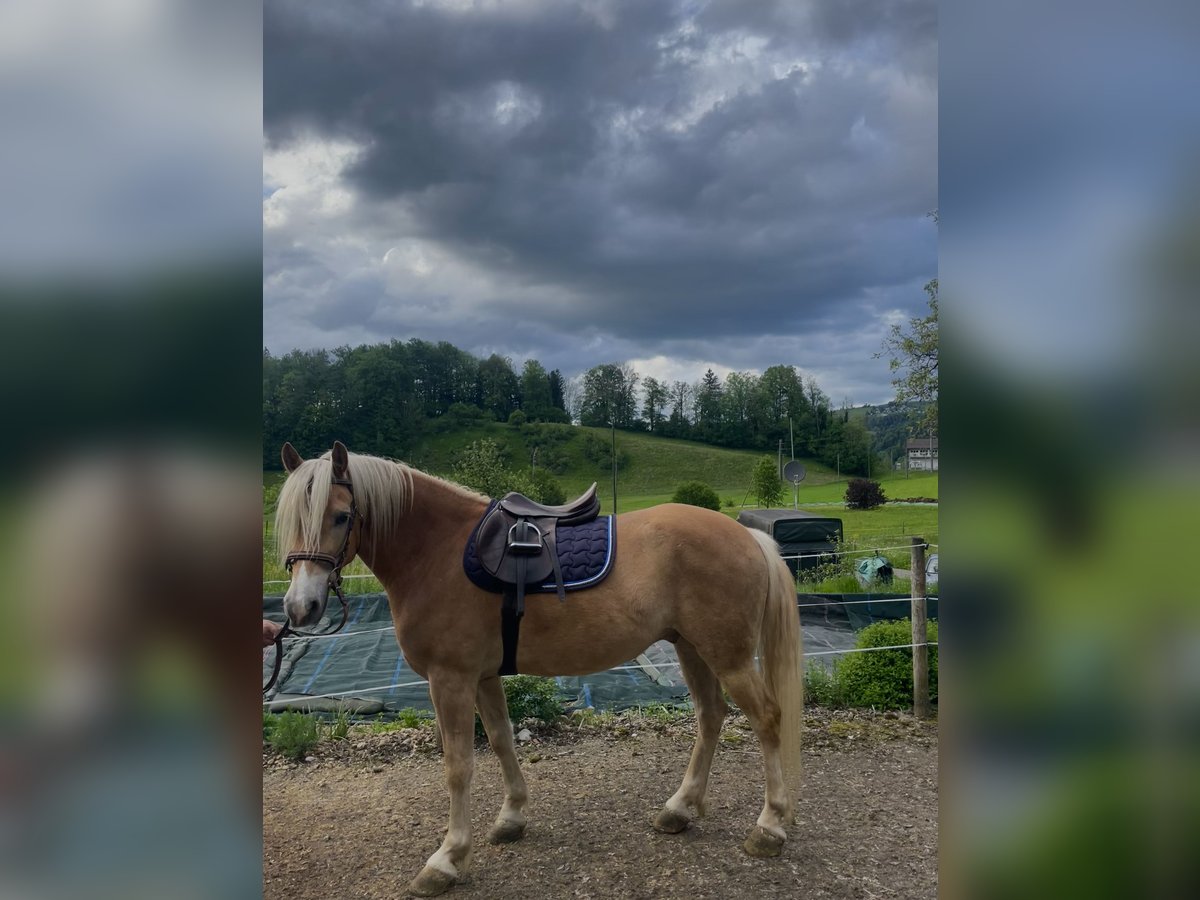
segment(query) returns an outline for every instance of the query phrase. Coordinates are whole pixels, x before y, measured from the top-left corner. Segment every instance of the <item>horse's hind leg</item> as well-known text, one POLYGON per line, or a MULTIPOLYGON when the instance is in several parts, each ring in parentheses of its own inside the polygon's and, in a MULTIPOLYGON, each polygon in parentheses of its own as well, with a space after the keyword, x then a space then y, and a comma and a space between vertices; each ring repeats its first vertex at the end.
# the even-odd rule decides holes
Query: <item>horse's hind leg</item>
POLYGON ((765 803, 756 825, 745 842, 744 848, 751 856, 777 856, 786 838, 785 826, 791 818, 792 805, 785 782, 780 747, 781 710, 776 702, 769 697, 764 680, 749 660, 742 668, 722 673, 721 679, 730 695, 750 720, 760 744, 763 755, 765 775, 765 803))
POLYGON ((477 689, 476 703, 491 746, 501 765, 506 791, 504 803, 496 821, 487 836, 490 843, 505 843, 518 840, 524 836, 527 821, 523 810, 527 797, 527 788, 515 751, 512 728, 508 715, 506 699, 500 678, 496 676, 481 680, 477 689))
POLYGON ((675 645, 682 671, 692 697, 697 719, 697 734, 689 764, 680 788, 666 803, 653 822, 655 828, 661 832, 678 833, 686 828, 693 812, 702 816, 705 810, 704 802, 713 756, 728 709, 717 677, 688 641, 680 637, 675 645))
POLYGON ((445 892, 457 881, 470 862, 471 842, 470 788, 474 764, 473 746, 475 678, 456 673, 430 672, 430 691, 442 734, 445 772, 450 798, 449 826, 444 841, 409 887, 410 892, 419 896, 431 896, 445 892))

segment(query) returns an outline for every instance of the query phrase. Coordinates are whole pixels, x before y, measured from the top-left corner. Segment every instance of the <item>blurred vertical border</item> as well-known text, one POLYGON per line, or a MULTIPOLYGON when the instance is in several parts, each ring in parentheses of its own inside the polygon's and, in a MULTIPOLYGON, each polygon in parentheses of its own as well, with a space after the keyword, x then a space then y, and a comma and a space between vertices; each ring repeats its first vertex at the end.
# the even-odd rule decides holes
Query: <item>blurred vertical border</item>
POLYGON ((0 391, 4 422, 0 453, 0 538, 5 574, 0 606, 0 895, 28 897, 247 897, 261 894, 260 651, 254 643, 261 562, 261 4, 221 0, 20 0, 0 6, 0 107, 0 391))
POLYGON ((942 739, 941 891, 948 897, 1079 898, 1200 896, 1200 583, 1196 580, 1200 429, 1197 268, 1200 263, 1200 7, 1183 3, 1018 3, 943 4, 940 16, 940 277, 944 346, 942 374, 942 591, 959 599, 942 607, 940 656, 942 739))

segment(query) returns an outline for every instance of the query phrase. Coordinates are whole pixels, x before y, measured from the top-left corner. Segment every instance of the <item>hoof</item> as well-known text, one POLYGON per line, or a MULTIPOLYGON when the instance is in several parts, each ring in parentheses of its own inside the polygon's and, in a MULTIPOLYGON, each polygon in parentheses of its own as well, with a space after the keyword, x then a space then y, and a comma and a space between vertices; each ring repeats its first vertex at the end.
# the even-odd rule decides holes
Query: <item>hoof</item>
POLYGON ((672 809, 664 808, 657 815, 652 824, 657 831, 670 834, 676 834, 685 830, 689 825, 690 821, 688 817, 672 809))
POLYGON ((448 890, 456 881, 456 877, 433 867, 426 866, 416 878, 409 885, 409 893, 414 896, 425 897, 437 896, 448 890))
POLYGON ((502 844, 516 842, 524 837, 526 828, 525 824, 509 821, 495 823, 486 837, 490 844, 502 844))
POLYGON ((747 838, 744 844, 744 848, 747 854, 753 857, 766 858, 775 857, 780 855, 785 839, 769 832, 760 826, 756 826, 747 838))

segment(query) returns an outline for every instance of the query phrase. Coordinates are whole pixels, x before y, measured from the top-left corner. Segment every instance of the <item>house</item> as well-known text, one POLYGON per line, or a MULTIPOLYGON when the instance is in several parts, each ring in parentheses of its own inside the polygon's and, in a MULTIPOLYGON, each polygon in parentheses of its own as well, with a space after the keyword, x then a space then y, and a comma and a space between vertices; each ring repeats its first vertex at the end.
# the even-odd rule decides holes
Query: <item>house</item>
POLYGON ((934 437, 909 439, 906 444, 906 455, 908 471, 939 471, 938 454, 938 438, 934 437))

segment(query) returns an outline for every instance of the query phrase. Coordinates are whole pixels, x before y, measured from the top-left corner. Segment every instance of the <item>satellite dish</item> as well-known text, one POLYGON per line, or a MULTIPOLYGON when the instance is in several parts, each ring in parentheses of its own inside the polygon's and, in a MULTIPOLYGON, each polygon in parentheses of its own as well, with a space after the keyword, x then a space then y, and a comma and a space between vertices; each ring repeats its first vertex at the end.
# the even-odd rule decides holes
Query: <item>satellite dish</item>
POLYGON ((806 471, 803 465, 799 461, 792 460, 784 466, 784 479, 797 486, 806 476, 806 471))

